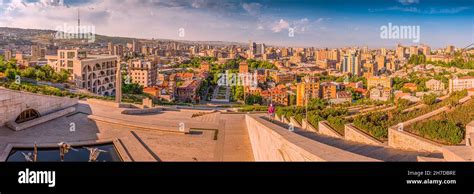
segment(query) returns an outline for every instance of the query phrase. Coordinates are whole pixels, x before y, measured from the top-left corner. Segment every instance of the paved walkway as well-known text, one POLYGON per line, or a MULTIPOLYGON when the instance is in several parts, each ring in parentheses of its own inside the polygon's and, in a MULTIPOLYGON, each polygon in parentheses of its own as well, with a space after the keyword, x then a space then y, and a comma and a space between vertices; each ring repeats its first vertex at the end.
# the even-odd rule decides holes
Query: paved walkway
POLYGON ((221 117, 221 113, 212 113, 200 118, 192 118, 193 114, 200 112, 199 110, 188 110, 166 111, 157 114, 141 115, 124 115, 120 112, 124 109, 97 104, 92 104, 82 101, 76 106, 76 113, 59 118, 24 130, 15 132, 5 127, 0 127, 0 155, 4 151, 8 144, 39 144, 67 142, 97 141, 115 139, 119 139, 134 161, 156 161, 157 155, 161 161, 252 161, 253 157, 243 115, 231 115, 221 117), (211 130, 201 130, 188 134, 169 132, 125 126, 115 123, 96 121, 88 119, 89 114, 118 119, 132 123, 143 123, 164 128, 178 128, 181 122, 185 124, 187 128, 198 128, 211 130), (75 124, 76 128, 74 132, 70 131, 71 122, 75 124), (213 139, 217 130, 218 140, 213 139), (136 134, 132 136, 132 131, 136 134))

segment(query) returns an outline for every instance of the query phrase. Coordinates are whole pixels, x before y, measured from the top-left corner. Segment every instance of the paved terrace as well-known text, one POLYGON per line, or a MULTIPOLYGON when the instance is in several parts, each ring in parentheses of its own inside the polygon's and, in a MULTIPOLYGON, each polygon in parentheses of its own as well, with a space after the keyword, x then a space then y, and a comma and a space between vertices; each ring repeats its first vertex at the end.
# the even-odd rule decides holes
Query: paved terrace
POLYGON ((81 101, 76 106, 76 112, 72 114, 20 131, 13 131, 5 127, 0 127, 0 155, 4 151, 8 144, 34 144, 36 141, 39 145, 63 142, 86 142, 118 139, 126 150, 126 154, 134 161, 253 161, 252 151, 245 124, 244 115, 233 114, 223 115, 216 113, 209 114, 199 117, 191 118, 193 114, 201 111, 188 110, 164 111, 156 114, 140 115, 125 115, 120 113, 125 109, 81 101), (198 128, 203 130, 193 130, 188 134, 176 132, 168 132, 173 130, 177 131, 181 121, 185 124, 186 128, 198 128), (105 122, 88 119, 89 115, 113 119, 118 122, 105 122), (142 125, 153 126, 153 128, 146 128, 134 127, 134 125, 142 125), (70 131, 70 123, 75 123, 75 132, 70 131), (217 141, 215 139, 217 129, 217 141), (122 125, 127 123, 132 125, 122 125))

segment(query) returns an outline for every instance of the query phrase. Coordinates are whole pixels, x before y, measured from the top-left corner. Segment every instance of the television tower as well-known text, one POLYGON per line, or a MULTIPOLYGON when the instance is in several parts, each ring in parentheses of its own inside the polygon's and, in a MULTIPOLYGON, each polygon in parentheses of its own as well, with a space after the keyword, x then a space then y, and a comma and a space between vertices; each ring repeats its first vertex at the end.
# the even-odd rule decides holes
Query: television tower
POLYGON ((78 7, 78 19, 77 17, 78 20, 77 33, 79 36, 80 32, 80 10, 78 7))

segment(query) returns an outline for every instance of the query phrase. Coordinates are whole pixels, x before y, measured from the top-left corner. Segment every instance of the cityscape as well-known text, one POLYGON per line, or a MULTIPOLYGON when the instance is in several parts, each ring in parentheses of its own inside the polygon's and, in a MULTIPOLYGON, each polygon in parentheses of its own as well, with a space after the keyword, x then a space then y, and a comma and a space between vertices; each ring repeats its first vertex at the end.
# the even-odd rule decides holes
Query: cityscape
POLYGON ((125 1, 120 6, 107 0, 79 1, 58 0, 46 1, 15 1, 3 0, 0 15, 0 162, 110 162, 213 161, 217 162, 272 161, 327 161, 332 162, 347 161, 472 162, 474 158, 474 42, 472 1, 432 2, 422 0, 362 1, 351 10, 342 7, 353 1, 335 1, 342 5, 324 5, 323 0, 307 6, 304 2, 232 1, 125 1), (51 15, 52 9, 65 17, 51 15))

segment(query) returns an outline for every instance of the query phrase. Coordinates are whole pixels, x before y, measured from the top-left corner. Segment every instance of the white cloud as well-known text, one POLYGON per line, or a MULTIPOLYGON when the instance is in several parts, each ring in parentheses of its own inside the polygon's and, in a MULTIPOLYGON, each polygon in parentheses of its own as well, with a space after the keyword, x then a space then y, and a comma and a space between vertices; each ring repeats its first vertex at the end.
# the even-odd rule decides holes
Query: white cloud
POLYGON ((301 18, 303 19, 294 20, 290 21, 282 19, 271 24, 270 26, 270 30, 275 33, 281 32, 284 30, 288 30, 289 28, 293 28, 296 33, 303 33, 309 31, 312 26, 317 24, 318 22, 317 20, 312 22, 307 18, 301 18))
POLYGON ((251 15, 256 15, 260 13, 260 8, 261 10, 262 6, 260 3, 243 3, 242 6, 245 11, 246 11, 251 15))
POLYGON ((290 26, 288 22, 282 19, 280 19, 279 22, 276 22, 271 29, 272 31, 276 33, 276 32, 280 32, 285 29, 289 29, 290 26))
POLYGON ((398 0, 398 2, 404 5, 414 4, 418 4, 419 2, 419 0, 398 0))
POLYGON ((144 38, 154 38, 179 39, 178 28, 184 27, 186 31, 186 35, 183 39, 194 40, 227 40, 229 36, 236 37, 240 34, 244 34, 244 30, 238 26, 254 26, 257 22, 240 17, 224 17, 217 12, 211 11, 203 11, 200 9, 213 9, 217 6, 216 1, 195 0, 184 3, 181 0, 174 4, 163 2, 164 1, 123 0, 119 2, 116 0, 101 0, 68 7, 44 3, 50 0, 43 0, 35 2, 28 2, 20 0, 13 0, 4 6, 8 8, 4 12, 0 11, 0 26, 24 28, 45 29, 49 29, 53 30, 65 24, 70 25, 76 25, 77 21, 77 8, 80 7, 81 13, 81 24, 95 26, 96 33, 105 35, 144 38))
POLYGON ((413 13, 426 14, 456 14, 463 11, 470 9, 471 8, 466 6, 462 7, 446 8, 438 9, 434 8, 424 9, 420 9, 416 7, 406 7, 395 6, 391 7, 382 9, 369 9, 369 12, 375 12, 394 11, 409 12, 413 13))

